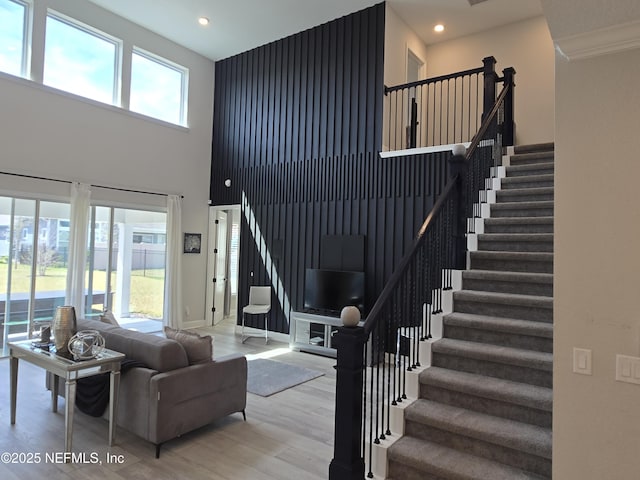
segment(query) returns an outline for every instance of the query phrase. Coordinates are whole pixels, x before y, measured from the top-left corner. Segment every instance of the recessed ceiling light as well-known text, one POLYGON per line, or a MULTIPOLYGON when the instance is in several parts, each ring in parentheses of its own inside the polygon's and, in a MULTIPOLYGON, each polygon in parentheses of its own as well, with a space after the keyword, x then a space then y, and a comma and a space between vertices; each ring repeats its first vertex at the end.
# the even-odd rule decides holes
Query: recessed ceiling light
POLYGON ((438 24, 434 26, 434 31, 438 33, 440 33, 444 31, 445 29, 444 25, 442 24, 438 24))
POLYGON ((209 24, 210 22, 209 18, 203 16, 198 18, 198 23, 201 25, 205 26, 209 24))

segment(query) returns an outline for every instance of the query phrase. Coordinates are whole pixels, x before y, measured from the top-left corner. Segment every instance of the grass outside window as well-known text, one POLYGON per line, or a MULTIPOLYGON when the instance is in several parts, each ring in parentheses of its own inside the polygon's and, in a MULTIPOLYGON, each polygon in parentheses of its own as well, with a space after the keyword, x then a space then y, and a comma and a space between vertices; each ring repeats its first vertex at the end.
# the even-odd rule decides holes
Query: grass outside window
MULTIPOLYGON (((130 301, 130 311, 133 316, 137 316, 154 319, 161 319, 163 314, 164 269, 131 270, 130 301)), ((67 267, 48 267, 44 276, 37 276, 36 281, 37 291, 65 291, 67 267)), ((31 266, 20 264, 12 267, 12 293, 28 293, 31 286, 31 266)), ((94 271, 93 278, 93 291, 104 291, 106 278, 104 271, 94 271)), ((5 293, 8 265, 7 263, 0 263, 0 293, 5 293)), ((117 272, 113 271, 111 277, 111 284, 115 286, 117 272)), ((118 294, 116 290, 114 297, 118 294)))

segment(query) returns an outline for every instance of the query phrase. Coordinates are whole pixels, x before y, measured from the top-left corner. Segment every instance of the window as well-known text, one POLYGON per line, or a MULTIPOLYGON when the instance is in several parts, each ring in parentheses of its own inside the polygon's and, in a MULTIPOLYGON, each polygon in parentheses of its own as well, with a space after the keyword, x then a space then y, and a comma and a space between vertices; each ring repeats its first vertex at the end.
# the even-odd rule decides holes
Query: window
POLYGON ((25 76, 27 68, 27 13, 28 9, 26 3, 18 0, 0 0, 0 71, 6 72, 18 76, 25 76))
POLYGON ((120 42, 108 36, 89 27, 83 26, 56 14, 49 13, 47 17, 45 48, 44 75, 43 82, 47 85, 102 102, 112 104, 118 103, 120 42))
MULTIPOLYGON (((64 306, 69 246, 70 204, 34 199, 0 196, 0 357, 7 354, 6 342, 38 336, 41 326, 51 322, 57 306, 64 306)), ((106 308, 113 310, 120 322, 125 324, 145 320, 161 320, 163 315, 166 253, 166 213, 108 207, 92 206, 87 249, 87 270, 85 280, 86 295, 85 314, 86 318, 97 317, 106 308), (150 238, 151 243, 136 243, 135 238, 139 231, 150 238)))
POLYGON ((136 112, 169 122, 182 125, 186 123, 186 96, 188 76, 188 70, 151 55, 138 49, 134 49, 132 57, 131 87, 130 100, 130 110, 136 112))
POLYGON ((85 309, 87 317, 97 316, 105 309, 111 309, 121 324, 144 320, 161 320, 163 316, 164 298, 164 286, 166 255, 166 213, 98 206, 93 206, 88 249, 88 272, 86 280, 87 302, 85 309))
POLYGON ((63 223, 69 223, 70 204, 8 197, 0 197, 0 356, 8 341, 30 338, 33 334, 37 335, 41 326, 51 322, 57 306, 64 305, 68 254, 68 228, 65 236, 63 223))

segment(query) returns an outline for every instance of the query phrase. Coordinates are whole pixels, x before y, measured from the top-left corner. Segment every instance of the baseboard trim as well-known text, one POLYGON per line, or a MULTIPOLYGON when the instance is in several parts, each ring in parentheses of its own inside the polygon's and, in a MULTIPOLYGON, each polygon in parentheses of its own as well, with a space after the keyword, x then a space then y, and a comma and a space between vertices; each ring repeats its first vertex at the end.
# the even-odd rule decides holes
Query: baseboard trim
POLYGON ((181 328, 184 329, 190 329, 206 327, 206 322, 203 318, 202 320, 197 320, 183 321, 182 324, 181 328))

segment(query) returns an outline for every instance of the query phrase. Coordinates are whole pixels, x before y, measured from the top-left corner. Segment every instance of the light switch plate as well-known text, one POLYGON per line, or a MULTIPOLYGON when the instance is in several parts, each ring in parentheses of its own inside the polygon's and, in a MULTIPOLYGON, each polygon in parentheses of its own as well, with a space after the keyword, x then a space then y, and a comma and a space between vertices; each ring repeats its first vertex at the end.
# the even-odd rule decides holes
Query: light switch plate
POLYGON ((640 384, 640 358, 623 355, 616 355, 616 380, 618 381, 636 384, 640 384))
POLYGON ((592 351, 589 349, 573 348, 573 372, 576 373, 586 375, 592 375, 592 351))

